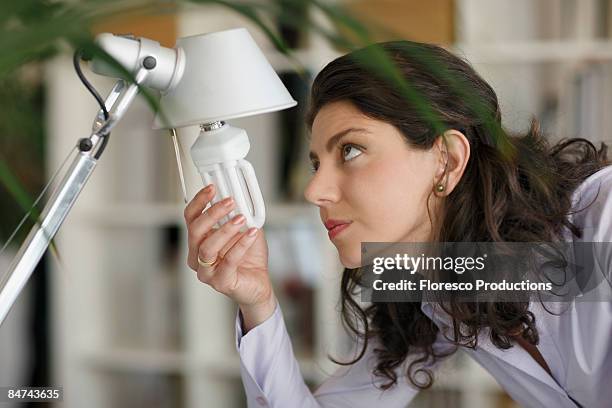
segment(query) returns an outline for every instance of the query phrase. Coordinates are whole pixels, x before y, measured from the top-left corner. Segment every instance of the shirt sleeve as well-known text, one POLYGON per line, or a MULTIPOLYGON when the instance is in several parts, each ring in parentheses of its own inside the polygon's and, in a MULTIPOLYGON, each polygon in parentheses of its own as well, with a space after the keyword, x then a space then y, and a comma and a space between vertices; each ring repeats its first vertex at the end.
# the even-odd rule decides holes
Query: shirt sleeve
POLYGON ((389 408, 405 408, 419 391, 407 382, 404 365, 397 371, 398 381, 394 387, 384 391, 376 386, 385 382, 386 378, 375 376, 371 373, 377 362, 372 352, 374 342, 370 341, 367 351, 359 361, 349 366, 342 366, 312 393, 306 385, 293 352, 291 342, 285 326, 280 306, 278 302, 275 311, 267 320, 242 335, 241 314, 238 308, 236 319, 236 345, 240 358, 241 375, 249 408, 262 407, 299 407, 304 408, 319 407, 338 408, 342 407, 351 408, 382 406, 389 408))
POLYGON ((549 305, 548 310, 559 311, 557 319, 546 319, 555 335, 554 339, 557 348, 563 356, 565 372, 564 389, 578 401, 609 401, 612 396, 610 381, 612 374, 612 242, 612 166, 608 166, 588 178, 576 191, 574 199, 577 211, 572 219, 583 231, 582 241, 593 246, 592 258, 585 263, 593 275, 589 277, 593 282, 585 300, 578 299, 569 305, 563 304, 549 305))
POLYGON ((582 230, 583 236, 579 239, 574 239, 578 250, 585 252, 590 259, 584 259, 584 266, 588 267, 589 272, 593 269, 589 279, 592 283, 590 287, 598 286, 600 293, 595 297, 599 300, 609 300, 612 294, 610 289, 612 284, 612 166, 608 166, 589 177, 576 191, 573 198, 573 205, 575 213, 569 218, 582 230))

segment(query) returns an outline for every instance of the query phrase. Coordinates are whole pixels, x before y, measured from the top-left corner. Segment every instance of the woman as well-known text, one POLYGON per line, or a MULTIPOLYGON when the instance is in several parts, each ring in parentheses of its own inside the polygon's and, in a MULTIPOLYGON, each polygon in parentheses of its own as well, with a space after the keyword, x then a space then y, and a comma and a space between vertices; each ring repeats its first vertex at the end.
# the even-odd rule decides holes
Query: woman
MULTIPOLYGON (((379 44, 426 105, 412 104, 401 89, 365 67, 374 45, 338 58, 326 66, 314 80, 307 123, 311 132, 311 155, 313 175, 304 193, 307 200, 319 207, 321 218, 345 268, 341 284, 343 320, 356 339, 357 358, 347 363, 312 394, 303 382, 267 272, 267 246, 263 231, 238 232, 245 218, 238 216, 218 229, 211 227, 234 207, 230 200, 203 210, 215 194, 214 185, 200 191, 184 210, 189 232, 189 264, 200 280, 237 302, 236 344, 241 360, 242 378, 250 406, 297 407, 405 407, 419 390, 432 385, 435 366, 460 347, 487 369, 516 402, 528 407, 604 407, 612 400, 612 310, 610 302, 574 302, 562 313, 551 313, 539 302, 456 304, 442 310, 427 302, 373 303, 364 309, 350 295, 359 284, 361 242, 491 242, 612 241, 612 167, 608 167, 605 145, 599 151, 585 139, 570 139, 551 148, 541 134, 535 121, 526 135, 511 135, 501 131, 501 115, 495 91, 465 62, 437 46, 404 41, 379 44), (438 125, 423 113, 426 106, 439 119, 438 125), (448 72, 458 79, 454 84, 448 82, 448 72)), ((610 281, 610 268, 603 268, 610 281)))

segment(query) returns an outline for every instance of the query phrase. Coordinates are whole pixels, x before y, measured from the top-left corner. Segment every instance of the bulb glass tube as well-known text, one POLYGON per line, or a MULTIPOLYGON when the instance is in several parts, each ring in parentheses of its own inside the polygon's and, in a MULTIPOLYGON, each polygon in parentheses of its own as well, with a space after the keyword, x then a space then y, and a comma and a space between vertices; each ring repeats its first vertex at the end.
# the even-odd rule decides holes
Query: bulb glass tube
POLYGON ((245 158, 250 148, 250 144, 246 132, 242 129, 232 127, 222 122, 217 122, 213 124, 203 125, 200 134, 191 148, 190 153, 204 184, 215 184, 216 192, 212 204, 232 196, 236 204, 233 211, 219 221, 218 227, 224 224, 237 214, 242 214, 246 217, 245 228, 255 227, 261 228, 265 221, 265 206, 253 166, 245 158))

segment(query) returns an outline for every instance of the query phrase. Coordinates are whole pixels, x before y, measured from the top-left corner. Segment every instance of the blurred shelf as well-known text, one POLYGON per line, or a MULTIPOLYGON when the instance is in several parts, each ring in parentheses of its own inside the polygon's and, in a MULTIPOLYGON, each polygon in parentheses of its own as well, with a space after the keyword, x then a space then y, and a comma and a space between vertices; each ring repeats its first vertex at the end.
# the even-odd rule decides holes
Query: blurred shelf
POLYGON ((77 211, 73 214, 80 222, 111 227, 141 227, 160 226, 170 224, 175 224, 183 221, 183 206, 175 204, 141 203, 110 203, 107 205, 102 205, 95 207, 91 207, 77 211))
MULTIPOLYGON (((185 205, 181 204, 134 203, 111 203, 76 211, 71 215, 80 222, 109 227, 152 227, 173 224, 184 224, 184 218, 183 214, 185 205)), ((266 220, 265 226, 283 225, 297 219, 311 219, 316 221, 320 220, 317 208, 313 205, 302 203, 278 203, 266 205, 266 220)))
MULTIPOLYGON (((514 63, 579 61, 587 59, 600 60, 612 60, 612 39, 606 40, 548 40, 517 42, 479 43, 456 43, 451 46, 451 51, 458 53, 474 63, 494 63, 501 64, 514 63)), ((332 50, 325 52, 310 50, 293 50, 291 54, 303 66, 317 71, 332 60, 342 55, 332 50)), ((277 71, 295 70, 296 66, 292 62, 289 57, 278 51, 266 51, 266 56, 277 71)))
POLYGON ((177 373, 183 373, 185 370, 185 353, 178 351, 148 350, 138 349, 118 349, 113 349, 81 352, 82 362, 94 368, 115 371, 139 373, 164 373, 168 374, 177 373))
POLYGON ((556 62, 587 60, 612 60, 612 40, 574 41, 556 41, 548 40, 543 41, 488 43, 458 43, 453 45, 452 51, 463 56, 473 63, 501 63, 556 62))
POLYGON ((305 68, 316 72, 329 62, 343 54, 330 50, 299 49, 290 51, 290 57, 277 50, 268 50, 264 51, 265 56, 273 67, 277 72, 290 71, 294 71, 300 68, 300 64, 305 68))
MULTIPOLYGON (((194 373, 204 373, 213 377, 240 378, 240 362, 236 353, 226 356, 213 358, 187 354, 181 351, 130 349, 112 349, 81 352, 81 362, 93 369, 129 373, 185 374, 194 373)), ((327 377, 322 367, 326 365, 326 361, 317 361, 309 358, 299 357, 297 359, 304 377, 308 381, 321 381, 327 377)))

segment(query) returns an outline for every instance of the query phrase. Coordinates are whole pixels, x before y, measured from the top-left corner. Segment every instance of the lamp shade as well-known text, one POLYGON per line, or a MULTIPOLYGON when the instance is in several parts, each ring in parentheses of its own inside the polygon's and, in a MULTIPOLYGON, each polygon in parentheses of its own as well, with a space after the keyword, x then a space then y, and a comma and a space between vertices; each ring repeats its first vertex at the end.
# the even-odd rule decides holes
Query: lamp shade
POLYGON ((153 127, 157 129, 168 128, 175 128, 248 116, 290 108, 297 104, 245 27, 181 38, 177 40, 176 47, 184 65, 182 75, 175 85, 161 95, 160 105, 168 123, 163 122, 160 113, 156 116, 153 127))

